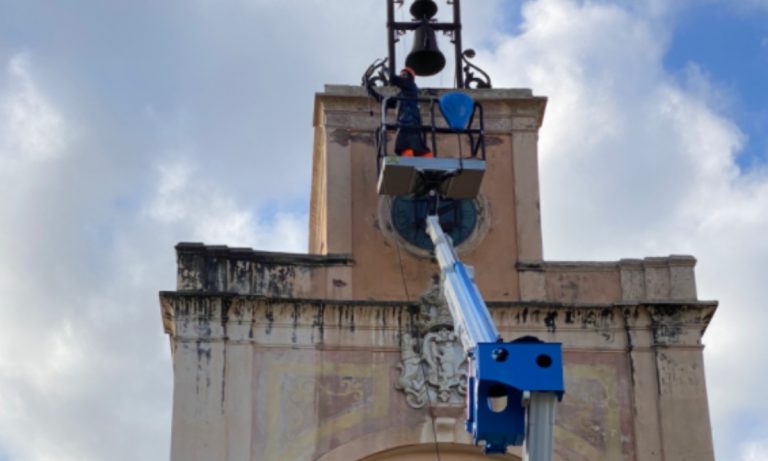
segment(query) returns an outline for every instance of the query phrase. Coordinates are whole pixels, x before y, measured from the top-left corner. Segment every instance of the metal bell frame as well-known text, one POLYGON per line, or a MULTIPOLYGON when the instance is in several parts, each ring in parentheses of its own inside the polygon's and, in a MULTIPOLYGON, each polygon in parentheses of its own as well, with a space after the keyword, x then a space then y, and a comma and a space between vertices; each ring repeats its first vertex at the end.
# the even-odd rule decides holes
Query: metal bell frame
POLYGON ((462 50, 461 27, 460 0, 447 0, 452 7, 453 13, 452 22, 439 22, 431 20, 430 12, 433 17, 437 10, 432 0, 415 0, 410 10, 412 15, 422 13, 426 16, 406 22, 399 22, 395 20, 395 4, 402 5, 405 0, 387 0, 387 19, 389 66, 390 77, 396 75, 396 52, 395 45, 399 40, 398 36, 410 31, 415 31, 424 25, 424 20, 434 32, 441 31, 451 36, 451 41, 454 46, 455 62, 455 72, 458 88, 465 88, 462 70, 462 50))

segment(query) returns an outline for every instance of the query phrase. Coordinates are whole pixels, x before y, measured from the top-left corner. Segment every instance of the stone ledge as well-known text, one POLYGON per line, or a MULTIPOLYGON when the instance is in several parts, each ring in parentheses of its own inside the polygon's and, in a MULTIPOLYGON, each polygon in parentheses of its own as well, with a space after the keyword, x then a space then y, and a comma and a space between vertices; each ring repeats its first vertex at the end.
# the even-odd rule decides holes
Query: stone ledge
MULTIPOLYGON (((490 89, 465 89, 457 90, 468 93, 477 99, 495 99, 499 100, 510 99, 528 99, 532 98, 545 99, 544 97, 534 96, 531 89, 523 88, 492 88, 490 89)), ((326 84, 323 92, 316 94, 320 95, 348 97, 368 97, 366 90, 362 85, 356 85, 326 84)), ((455 88, 431 88, 423 87, 422 91, 434 92, 438 95, 442 93, 457 91, 455 88)), ((378 89, 385 94, 394 94, 398 91, 393 87, 384 87, 378 89)))
POLYGON ((292 253, 261 251, 246 247, 231 247, 224 245, 208 245, 196 242, 180 242, 175 247, 177 255, 199 255, 204 256, 227 257, 232 259, 287 264, 331 265, 346 265, 353 264, 354 260, 351 255, 335 254, 322 255, 314 254, 292 253))
MULTIPOLYGON (((189 293, 165 292, 160 295, 163 324, 173 343, 180 341, 234 341, 242 343, 252 342, 261 346, 274 345, 297 347, 323 346, 332 348, 395 349, 400 345, 402 335, 420 328, 434 328, 422 325, 424 312, 419 304, 402 302, 310 300, 228 295, 208 295, 189 293)), ((677 303, 671 302, 628 305, 584 306, 562 304, 491 302, 488 307, 499 330, 507 340, 531 334, 549 341, 560 341, 569 348, 614 351, 624 350, 630 341, 635 347, 688 347, 700 345, 702 336, 716 310, 716 303, 708 302, 677 303), (633 337, 627 342, 627 334, 633 337)))

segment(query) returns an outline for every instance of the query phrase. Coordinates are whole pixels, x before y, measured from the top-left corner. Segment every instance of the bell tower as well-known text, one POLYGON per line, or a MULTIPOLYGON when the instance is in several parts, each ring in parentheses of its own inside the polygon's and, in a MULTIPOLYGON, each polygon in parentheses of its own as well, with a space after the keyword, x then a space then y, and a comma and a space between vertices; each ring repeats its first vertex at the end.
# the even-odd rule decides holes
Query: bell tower
MULTIPOLYGON (((377 163, 374 133, 379 126, 380 117, 370 115, 364 89, 355 87, 327 86, 325 92, 317 95, 315 109, 315 144, 310 221, 310 252, 317 254, 352 254, 356 261, 367 261, 339 272, 336 281, 352 299, 404 299, 406 289, 414 297, 430 286, 437 270, 430 254, 431 243, 424 229, 426 203, 378 194, 376 186, 380 167, 377 163)), ((518 265, 536 265, 542 262, 542 249, 536 148, 539 130, 546 103, 546 98, 533 96, 529 90, 486 90, 472 90, 472 95, 484 108, 486 153, 488 166, 481 183, 479 195, 473 199, 457 199, 443 205, 441 218, 450 224, 458 251, 476 269, 476 278, 481 290, 490 300, 535 299, 542 285, 535 273, 515 270, 518 265)), ((462 140, 453 135, 440 140, 440 151, 449 156, 457 156, 462 140)))
MULTIPOLYGON (((436 157, 411 159, 392 155, 396 109, 374 103, 364 87, 329 85, 315 96, 313 157, 307 254, 289 254, 198 243, 177 244, 177 288, 160 293, 162 321, 172 349, 174 381, 171 461, 250 460, 428 460, 487 460, 465 430, 466 362, 449 313, 436 285, 440 274, 421 222, 432 202, 418 195, 390 196, 387 187, 419 188, 434 164, 460 165, 450 171, 458 185, 436 204, 441 224, 450 234, 463 261, 474 267, 474 277, 501 335, 508 340, 530 335, 562 344, 566 394, 557 409, 553 460, 635 460, 640 461, 713 460, 701 341, 717 302, 697 300, 692 256, 651 257, 613 261, 543 261, 537 145, 547 100, 527 89, 491 89, 490 79, 470 62, 473 52, 461 49, 459 0, 451 1, 456 27, 432 21, 433 0, 411 1, 412 22, 389 22, 390 51, 399 30, 427 37, 414 49, 431 62, 417 72, 428 72, 436 60, 438 33, 449 33, 454 46, 458 89, 422 89, 420 108, 425 135, 436 157), (469 127, 482 127, 482 145, 448 130, 432 101, 457 90, 470 96, 483 110, 469 127), (477 184, 478 195, 461 193, 467 185, 477 184), (471 162, 484 161, 482 172, 471 162)), ((385 99, 396 95, 388 85, 398 61, 391 51, 388 60, 377 61, 365 74, 385 99)), ((522 460, 517 448, 496 459, 522 460)), ((385 0, 390 14, 397 0, 385 0)))

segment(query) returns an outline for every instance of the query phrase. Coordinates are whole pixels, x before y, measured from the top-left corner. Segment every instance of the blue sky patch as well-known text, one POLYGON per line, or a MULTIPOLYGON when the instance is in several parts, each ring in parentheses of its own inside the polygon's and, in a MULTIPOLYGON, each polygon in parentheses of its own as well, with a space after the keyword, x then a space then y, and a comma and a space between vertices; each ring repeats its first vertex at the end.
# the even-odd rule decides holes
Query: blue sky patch
POLYGON ((768 85, 768 11, 756 9, 748 10, 737 8, 725 3, 701 3, 687 10, 679 19, 664 64, 673 74, 682 75, 688 63, 695 63, 707 74, 714 85, 723 89, 730 97, 724 114, 733 120, 748 137, 743 150, 737 157, 738 164, 744 170, 768 163, 768 85))

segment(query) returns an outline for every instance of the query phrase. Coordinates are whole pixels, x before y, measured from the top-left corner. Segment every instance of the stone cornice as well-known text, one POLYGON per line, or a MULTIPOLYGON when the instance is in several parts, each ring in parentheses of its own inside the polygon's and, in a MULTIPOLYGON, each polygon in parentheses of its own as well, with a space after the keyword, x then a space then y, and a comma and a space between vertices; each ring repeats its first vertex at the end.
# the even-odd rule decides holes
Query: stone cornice
POLYGON ((655 303, 646 306, 650 315, 651 324, 654 335, 654 342, 658 345, 671 346, 681 344, 699 344, 702 337, 716 310, 716 305, 711 304, 703 307, 699 305, 678 305, 670 303, 655 303))
MULTIPOLYGON (((348 301, 296 299, 257 296, 213 295, 202 293, 162 292, 160 296, 165 331, 176 341, 227 341, 250 342, 265 346, 356 348, 393 350, 399 348, 402 334, 419 329, 420 304, 413 302, 348 301)), ((561 341, 569 348, 600 350, 625 350, 631 342, 636 347, 700 347, 702 335, 717 308, 714 302, 621 304, 593 306, 546 303, 532 303, 488 302, 489 308, 500 331, 506 339, 532 334, 548 341, 561 341), (644 334, 646 338, 626 339, 630 331, 634 337, 644 334)))
MULTIPOLYGON (((477 90, 463 90, 484 106, 486 131, 490 134, 497 133, 508 133, 514 130, 537 130, 542 125, 547 99, 547 97, 533 96, 530 89, 489 89, 477 90)), ((376 128, 380 121, 380 113, 377 104, 372 103, 364 88, 360 86, 328 85, 324 92, 316 94, 313 126, 358 130, 371 130, 376 128), (373 109, 373 116, 360 117, 360 114, 368 114, 373 109)), ((423 89, 438 95, 455 89, 423 89)), ((395 89, 385 88, 381 90, 383 94, 395 94, 395 89)), ((427 116, 428 108, 422 106, 423 116, 427 116)))

